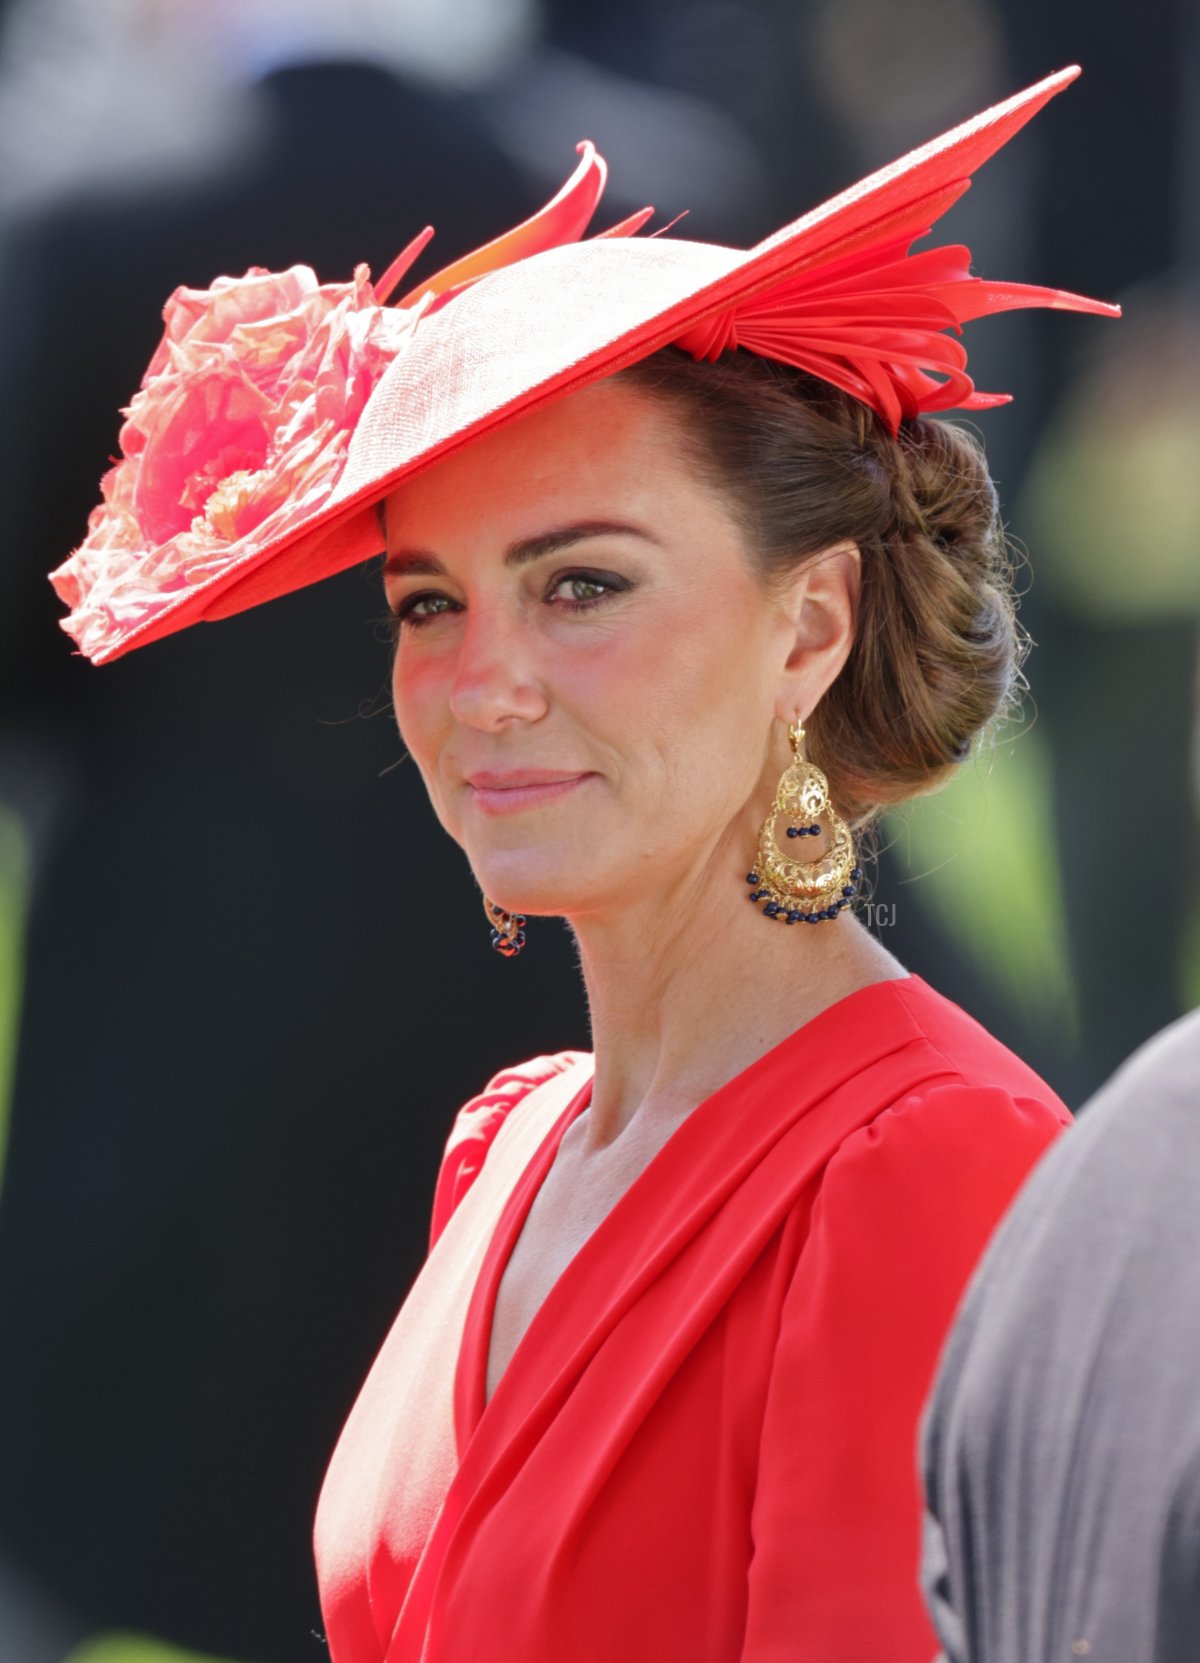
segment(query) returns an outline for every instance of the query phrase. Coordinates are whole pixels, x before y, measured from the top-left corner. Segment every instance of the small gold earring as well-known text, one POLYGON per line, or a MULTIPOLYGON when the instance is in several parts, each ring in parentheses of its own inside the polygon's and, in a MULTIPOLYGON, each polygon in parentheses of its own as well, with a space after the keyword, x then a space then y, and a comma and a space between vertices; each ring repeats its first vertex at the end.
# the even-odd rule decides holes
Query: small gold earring
POLYGON ((842 909, 852 906, 862 872, 856 861, 852 832, 832 807, 826 775, 802 755, 805 734, 802 719, 789 724, 788 735, 793 748, 793 760, 782 775, 770 813, 762 826, 754 870, 747 874, 751 901, 765 901, 763 916, 790 924, 801 922, 813 923, 836 918, 842 909), (776 822, 781 815, 789 820, 786 832, 789 839, 820 835, 822 819, 826 821, 829 841, 824 853, 807 861, 781 851, 776 838, 776 822))
POLYGON ((485 912, 492 927, 491 946, 505 957, 512 957, 519 953, 526 943, 524 928, 526 921, 525 916, 519 913, 511 913, 494 904, 484 894, 483 901, 485 912))

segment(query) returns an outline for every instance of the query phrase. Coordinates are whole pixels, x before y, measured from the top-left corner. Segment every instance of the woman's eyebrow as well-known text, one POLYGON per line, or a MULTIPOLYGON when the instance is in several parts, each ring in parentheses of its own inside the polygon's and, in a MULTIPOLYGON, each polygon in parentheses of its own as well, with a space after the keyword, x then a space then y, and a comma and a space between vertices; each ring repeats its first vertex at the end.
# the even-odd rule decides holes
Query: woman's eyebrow
MULTIPOLYGON (((627 522, 596 520, 587 520, 573 523, 515 541, 504 551, 503 564, 507 567, 517 567, 589 538, 617 535, 634 537, 657 545, 661 541, 647 530, 627 522)), ((445 575, 445 567, 434 554, 417 549, 400 549, 389 555, 384 570, 391 575, 445 575)))

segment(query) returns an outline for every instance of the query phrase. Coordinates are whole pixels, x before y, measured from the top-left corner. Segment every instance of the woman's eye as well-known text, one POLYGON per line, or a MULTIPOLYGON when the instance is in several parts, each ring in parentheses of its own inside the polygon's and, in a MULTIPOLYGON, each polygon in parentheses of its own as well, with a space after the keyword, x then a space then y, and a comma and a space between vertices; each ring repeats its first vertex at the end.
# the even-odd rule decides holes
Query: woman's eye
POLYGON ((419 628, 458 604, 446 595, 437 593, 420 593, 407 597, 390 610, 385 622, 394 640, 398 638, 404 628, 419 628))
POLYGON ((416 595, 397 608, 397 614, 401 619, 412 618, 423 620, 437 615, 456 604, 448 596, 437 594, 416 595))
POLYGON ((621 589, 628 589, 628 585, 617 577, 604 577, 596 572, 568 572, 562 577, 557 577, 550 586, 550 594, 555 595, 575 612, 592 607, 609 595, 616 594, 621 589))

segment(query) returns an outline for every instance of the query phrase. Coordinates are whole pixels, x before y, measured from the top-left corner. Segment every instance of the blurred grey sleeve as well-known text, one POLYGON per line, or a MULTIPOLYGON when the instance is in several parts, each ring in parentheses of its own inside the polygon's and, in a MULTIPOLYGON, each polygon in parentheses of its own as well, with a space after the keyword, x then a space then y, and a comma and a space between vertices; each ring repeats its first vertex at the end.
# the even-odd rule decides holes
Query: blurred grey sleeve
POLYGON ((1153 1663, 1194 1663, 1200 1648, 1200 1435, 1200 1428, 1194 1427, 1191 1441, 1194 1453, 1181 1471, 1168 1515, 1159 1559, 1160 1571, 1153 1663))
POLYGON ((927 1609, 942 1648, 933 1663, 967 1663, 962 1613, 956 1606, 949 1553, 941 1516, 941 1489, 942 1483, 939 1404, 943 1393, 943 1379, 939 1376, 934 1395, 927 1406, 921 1429, 920 1451, 925 1500, 922 1528, 921 1586, 927 1609))

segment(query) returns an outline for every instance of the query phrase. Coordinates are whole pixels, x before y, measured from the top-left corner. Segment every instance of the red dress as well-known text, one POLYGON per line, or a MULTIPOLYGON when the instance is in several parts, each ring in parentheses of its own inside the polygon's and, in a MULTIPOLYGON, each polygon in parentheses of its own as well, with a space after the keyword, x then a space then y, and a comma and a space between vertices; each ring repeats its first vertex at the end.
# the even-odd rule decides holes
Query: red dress
POLYGON ((1070 1116, 1048 1085, 958 1007, 914 976, 864 987, 821 1012, 696 1107, 651 1160, 552 1286, 485 1408, 485 1377, 491 1314, 501 1274, 565 1128, 588 1104, 592 1056, 567 1052, 503 1072, 458 1114, 438 1180, 430 1254, 372 1368, 340 1438, 323 1485, 315 1526, 317 1569, 332 1663, 930 1663, 938 1645, 919 1598, 918 1417, 954 1307, 985 1241, 1025 1174, 1070 1116))

